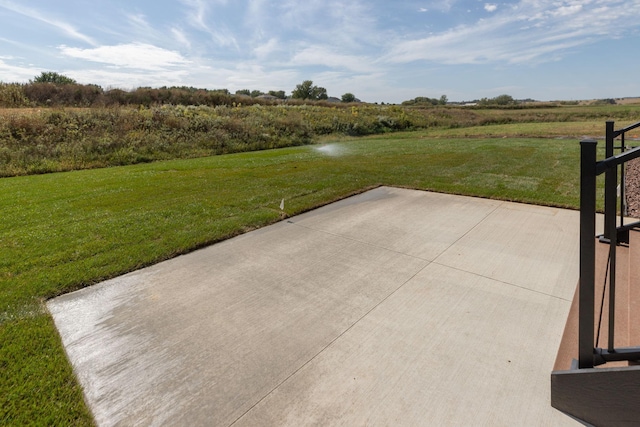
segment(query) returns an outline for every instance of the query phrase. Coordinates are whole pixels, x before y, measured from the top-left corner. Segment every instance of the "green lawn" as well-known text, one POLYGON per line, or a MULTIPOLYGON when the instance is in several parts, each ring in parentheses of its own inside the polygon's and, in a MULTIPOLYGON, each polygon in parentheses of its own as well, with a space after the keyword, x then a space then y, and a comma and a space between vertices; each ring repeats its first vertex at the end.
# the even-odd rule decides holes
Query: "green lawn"
POLYGON ((578 140, 494 138, 470 139, 432 138, 427 131, 352 139, 344 138, 318 145, 186 160, 177 160, 122 167, 0 179, 0 399, 0 425, 90 425, 92 421, 43 301, 52 297, 207 245, 382 184, 572 208, 578 207, 578 171, 579 147, 578 140), (279 209, 281 199, 285 198, 285 213, 279 209))
POLYGON ((503 137, 514 138, 522 137, 557 138, 567 138, 575 141, 583 137, 604 137, 605 130, 602 121, 571 121, 569 122, 527 123, 490 125, 448 129, 438 129, 428 132, 427 135, 433 137, 460 138, 462 137, 467 138, 490 137, 499 138, 503 137))

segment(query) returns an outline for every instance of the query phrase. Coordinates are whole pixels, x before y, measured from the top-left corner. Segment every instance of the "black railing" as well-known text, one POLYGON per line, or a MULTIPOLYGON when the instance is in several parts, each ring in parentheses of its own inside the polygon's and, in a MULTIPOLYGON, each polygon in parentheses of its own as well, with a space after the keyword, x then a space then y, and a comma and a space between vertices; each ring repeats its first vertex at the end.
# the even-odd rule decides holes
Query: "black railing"
POLYGON ((614 348, 616 272, 616 259, 617 247, 627 231, 640 223, 624 225, 624 217, 626 212, 625 189, 625 163, 640 156, 640 147, 627 150, 625 139, 625 133, 640 126, 640 122, 619 130, 614 130, 614 121, 606 121, 606 134, 605 159, 597 162, 597 142, 594 138, 581 141, 580 235, 579 321, 579 343, 578 368, 591 368, 609 361, 640 360, 640 348, 614 348), (596 177, 605 173, 604 216, 604 232, 599 241, 604 244, 609 244, 608 272, 608 341, 606 349, 596 347, 595 330, 595 278, 596 212, 596 177), (621 145, 615 148, 614 141, 620 136, 621 145), (618 198, 620 202, 620 215, 618 215, 618 198), (615 155, 614 150, 619 150, 620 154, 615 155))

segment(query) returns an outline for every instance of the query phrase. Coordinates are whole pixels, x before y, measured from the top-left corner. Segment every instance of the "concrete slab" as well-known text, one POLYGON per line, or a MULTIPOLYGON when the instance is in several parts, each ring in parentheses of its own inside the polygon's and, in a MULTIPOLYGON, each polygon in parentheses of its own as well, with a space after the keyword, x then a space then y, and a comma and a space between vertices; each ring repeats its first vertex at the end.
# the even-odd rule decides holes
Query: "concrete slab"
POLYGON ((466 235, 445 251, 436 259, 437 263, 460 269, 539 292, 568 300, 572 300, 577 280, 576 271, 579 258, 578 230, 579 220, 579 213, 575 211, 513 203, 504 203, 466 235))
POLYGON ((558 343, 556 327, 566 320, 566 304, 562 300, 440 265, 431 264, 358 323, 337 341, 263 400, 235 424, 239 426, 273 425, 282 426, 315 425, 345 425, 467 426, 478 425, 505 426, 541 426, 576 425, 558 411, 549 410, 549 366, 553 365, 555 353, 545 346, 558 343))
POLYGON ((578 212, 417 191, 382 187, 274 225, 50 301, 48 305, 99 426, 124 425, 579 425, 550 407, 549 378, 577 279, 578 212))
POLYGON ((359 196, 345 200, 299 216, 295 220, 296 224, 379 246, 384 248, 431 261, 440 255, 453 244, 485 219, 503 203, 499 201, 435 193, 430 193, 426 198, 424 192, 408 190, 397 189, 390 191, 374 190, 359 196))

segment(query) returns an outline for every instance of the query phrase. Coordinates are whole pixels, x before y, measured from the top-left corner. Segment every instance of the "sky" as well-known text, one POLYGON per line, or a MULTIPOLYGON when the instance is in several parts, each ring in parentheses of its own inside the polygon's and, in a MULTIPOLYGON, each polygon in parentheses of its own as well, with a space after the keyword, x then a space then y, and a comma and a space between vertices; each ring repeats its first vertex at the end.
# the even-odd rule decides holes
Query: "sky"
POLYGON ((529 98, 545 101, 614 98, 640 96, 640 0, 244 0, 0 0, 0 82, 27 82, 44 71, 55 71, 82 83, 129 90, 139 87, 184 86, 213 89, 275 91, 284 90, 288 95, 305 79, 327 89, 328 95, 339 97, 348 92, 366 102, 399 103, 419 96, 438 98, 445 94, 450 101, 468 101, 508 94, 519 100, 529 98))

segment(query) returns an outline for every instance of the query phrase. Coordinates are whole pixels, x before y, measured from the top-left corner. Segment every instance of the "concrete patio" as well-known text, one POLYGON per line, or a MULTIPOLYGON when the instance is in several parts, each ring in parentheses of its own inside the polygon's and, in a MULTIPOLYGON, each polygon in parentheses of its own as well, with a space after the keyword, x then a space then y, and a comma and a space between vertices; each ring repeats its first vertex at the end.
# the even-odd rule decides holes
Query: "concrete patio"
POLYGON ((292 426, 311 425, 444 426, 574 426, 580 424, 550 406, 550 376, 578 278, 578 212, 561 209, 387 187, 381 187, 209 247, 49 301, 48 305, 98 425, 292 426))

